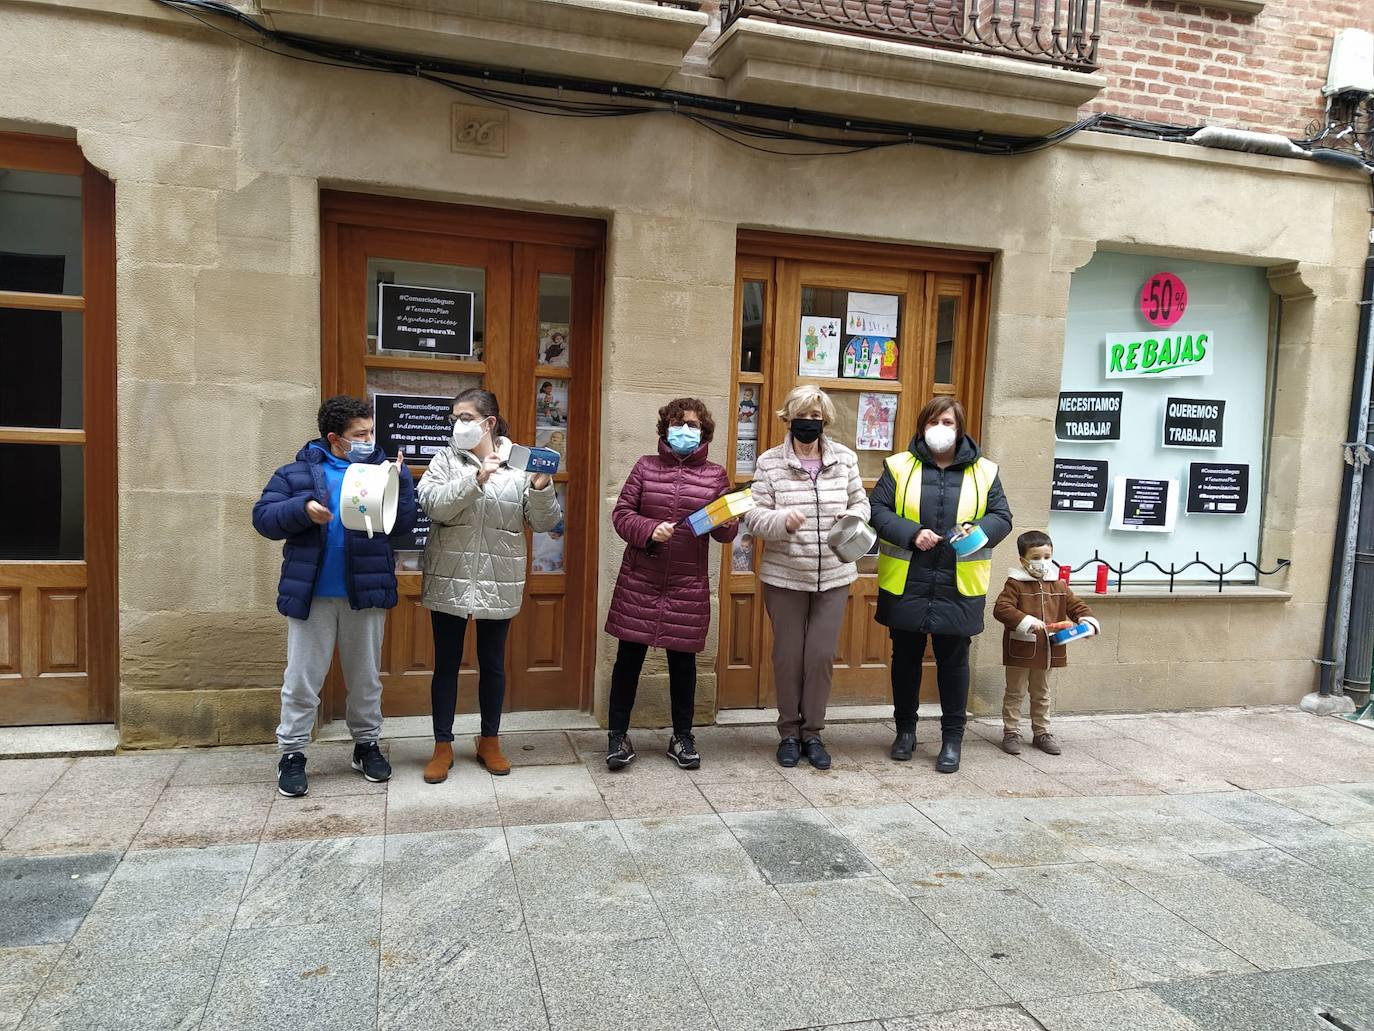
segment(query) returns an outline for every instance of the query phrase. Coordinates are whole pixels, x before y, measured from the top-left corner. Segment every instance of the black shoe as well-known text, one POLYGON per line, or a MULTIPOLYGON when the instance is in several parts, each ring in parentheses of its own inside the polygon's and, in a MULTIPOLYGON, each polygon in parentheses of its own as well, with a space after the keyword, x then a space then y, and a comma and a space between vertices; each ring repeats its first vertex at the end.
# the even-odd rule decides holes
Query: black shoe
POLYGON ((388 781, 392 775, 392 769, 388 761, 382 754, 377 743, 373 741, 355 743, 351 765, 353 769, 362 773, 368 782, 379 783, 388 781))
POLYGON ((819 737, 813 737, 808 739, 803 743, 802 747, 807 759, 815 769, 826 770, 832 766, 832 760, 819 737))
POLYGON ((784 767, 789 768, 796 767, 800 759, 801 749, 800 741, 794 737, 783 738, 778 747, 777 756, 779 764, 784 767))
POLYGON ((627 767, 636 757, 633 747, 628 735, 611 733, 608 737, 608 753, 606 759, 607 767, 614 771, 627 767))
POLYGON ((667 750, 668 756, 676 761, 679 766, 684 769, 699 769, 701 764, 701 758, 696 748, 693 734, 688 733, 680 736, 675 735, 671 737, 667 750))
POLYGON ((308 792, 308 781, 305 770, 307 760, 305 754, 298 751, 282 755, 279 761, 278 789, 280 794, 287 797, 304 797, 308 792))
POLYGON ((947 733, 943 735, 942 746, 937 756, 936 767, 937 772, 946 773, 953 773, 959 769, 961 756, 962 734, 953 734, 947 733))
POLYGON ((890 750, 890 757, 897 761, 911 761, 916 744, 916 736, 915 731, 899 731, 890 750))

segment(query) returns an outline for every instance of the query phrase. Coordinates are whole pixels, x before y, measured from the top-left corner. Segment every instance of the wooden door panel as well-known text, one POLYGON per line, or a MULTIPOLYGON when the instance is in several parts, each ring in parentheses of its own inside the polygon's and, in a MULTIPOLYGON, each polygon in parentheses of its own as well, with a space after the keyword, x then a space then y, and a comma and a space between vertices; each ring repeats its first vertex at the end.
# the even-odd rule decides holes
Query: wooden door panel
POLYGON ((21 592, 16 589, 0 590, 0 676, 18 676, 21 671, 21 592))
POLYGON ((751 668, 757 665, 755 635, 753 631, 756 612, 757 596, 753 594, 735 594, 730 597, 727 612, 729 627, 727 638, 730 643, 730 649, 727 660, 728 666, 732 668, 751 668))
POLYGON ((40 634, 39 670, 41 674, 65 673, 86 673, 85 651, 86 647, 86 594, 84 590, 76 591, 68 589, 41 588, 37 591, 40 634))

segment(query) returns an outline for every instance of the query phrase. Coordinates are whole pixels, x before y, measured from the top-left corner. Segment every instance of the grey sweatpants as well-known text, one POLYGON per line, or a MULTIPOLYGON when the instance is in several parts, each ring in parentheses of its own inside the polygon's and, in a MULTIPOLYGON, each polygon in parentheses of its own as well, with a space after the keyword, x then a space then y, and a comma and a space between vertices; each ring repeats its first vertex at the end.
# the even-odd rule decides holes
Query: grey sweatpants
POLYGON ((281 721, 276 733, 280 753, 303 751, 310 740, 323 686, 337 645, 347 691, 346 718, 352 738, 360 743, 379 740, 382 724, 380 664, 386 609, 352 610, 347 598, 314 597, 307 620, 288 618, 287 665, 282 692, 281 721))
POLYGON ((824 730, 826 710, 831 690, 834 661, 844 617, 847 610, 848 586, 842 586, 822 592, 797 591, 765 584, 763 588, 765 605, 773 626, 773 670, 779 717, 777 725, 781 739, 792 737, 805 741, 824 730))

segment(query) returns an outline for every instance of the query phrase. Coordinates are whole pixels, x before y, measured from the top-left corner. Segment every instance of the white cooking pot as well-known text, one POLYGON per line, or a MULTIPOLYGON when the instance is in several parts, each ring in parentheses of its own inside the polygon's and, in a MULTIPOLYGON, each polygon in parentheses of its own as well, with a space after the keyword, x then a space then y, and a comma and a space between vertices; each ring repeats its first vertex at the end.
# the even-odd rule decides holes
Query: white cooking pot
POLYGON ((833 524, 827 536, 827 543, 831 549, 842 562, 853 563, 868 554, 877 539, 876 533, 868 523, 858 516, 850 514, 842 517, 833 524))
POLYGON ((370 539, 377 531, 388 535, 396 524, 399 490, 399 471, 396 462, 388 461, 379 464, 351 464, 345 472, 339 506, 341 521, 347 529, 365 531, 370 539))

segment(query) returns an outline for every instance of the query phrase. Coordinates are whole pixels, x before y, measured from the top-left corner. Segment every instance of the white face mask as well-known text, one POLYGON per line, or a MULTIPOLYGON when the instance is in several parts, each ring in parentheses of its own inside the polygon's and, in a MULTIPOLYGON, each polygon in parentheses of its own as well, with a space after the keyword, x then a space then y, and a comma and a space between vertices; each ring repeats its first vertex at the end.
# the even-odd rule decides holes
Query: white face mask
POLYGON ((485 421, 477 421, 465 422, 460 420, 454 423, 451 439, 453 445, 456 449, 466 451, 471 450, 479 444, 486 435, 485 421))
POLYGON ((1024 565, 1029 573, 1038 579, 1047 579, 1057 575, 1056 564, 1050 559, 1031 559, 1025 561, 1024 565))
POLYGON ((956 442, 957 437, 956 430, 952 427, 941 424, 937 424, 928 427, 925 431, 924 438, 929 449, 935 454, 943 454, 952 450, 956 442))

